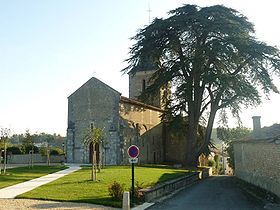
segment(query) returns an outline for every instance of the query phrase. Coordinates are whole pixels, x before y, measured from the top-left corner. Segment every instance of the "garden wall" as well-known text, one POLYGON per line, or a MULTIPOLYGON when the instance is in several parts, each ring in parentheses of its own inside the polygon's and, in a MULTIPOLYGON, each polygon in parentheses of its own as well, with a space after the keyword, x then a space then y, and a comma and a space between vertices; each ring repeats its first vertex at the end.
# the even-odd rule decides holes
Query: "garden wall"
POLYGON ((276 139, 277 140, 272 139, 268 140, 254 140, 238 142, 234 143, 235 168, 235 175, 239 178, 264 189, 275 194, 280 198, 280 140, 276 139))
POLYGON ((212 168, 205 168, 201 169, 201 172, 194 172, 188 175, 172 180, 166 182, 155 186, 156 187, 140 190, 144 195, 145 201, 148 202, 152 201, 174 192, 182 189, 197 181, 201 179, 204 179, 212 175, 212 168))
MULTIPOLYGON (((30 163, 31 156, 28 154, 22 154, 20 155, 11 155, 7 157, 7 160, 8 164, 26 164, 30 163)), ((44 156, 40 154, 33 154, 33 163, 46 163, 47 161, 47 156, 44 156)), ((50 162, 53 163, 60 163, 65 161, 64 155, 51 155, 50 158, 50 162)))

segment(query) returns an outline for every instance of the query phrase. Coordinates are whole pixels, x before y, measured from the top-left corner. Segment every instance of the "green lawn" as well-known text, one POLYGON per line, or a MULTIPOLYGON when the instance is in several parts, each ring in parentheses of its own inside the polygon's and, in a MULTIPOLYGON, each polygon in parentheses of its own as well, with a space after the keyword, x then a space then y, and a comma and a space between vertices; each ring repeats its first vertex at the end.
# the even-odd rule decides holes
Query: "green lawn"
POLYGON ((67 168, 68 167, 64 166, 58 165, 60 166, 34 166, 33 168, 25 167, 21 167, 9 169, 8 168, 5 175, 0 174, 0 188, 2 188, 13 185, 19 183, 27 181, 38 177, 59 171, 67 168))
MULTIPOLYGON (((101 170, 101 172, 97 174, 98 182, 93 182, 90 180, 91 176, 91 169, 88 167, 84 167, 80 170, 59 179, 55 181, 18 196, 20 198, 29 198, 53 200, 94 203, 98 204, 121 207, 121 202, 113 201, 108 194, 108 186, 115 181, 125 185, 126 190, 129 190, 131 183, 131 166, 111 166, 101 170)), ((159 167, 160 168, 142 167, 135 167, 135 181, 141 183, 146 187, 155 185, 157 183, 172 179, 181 176, 186 175, 188 171, 183 170, 159 167)))

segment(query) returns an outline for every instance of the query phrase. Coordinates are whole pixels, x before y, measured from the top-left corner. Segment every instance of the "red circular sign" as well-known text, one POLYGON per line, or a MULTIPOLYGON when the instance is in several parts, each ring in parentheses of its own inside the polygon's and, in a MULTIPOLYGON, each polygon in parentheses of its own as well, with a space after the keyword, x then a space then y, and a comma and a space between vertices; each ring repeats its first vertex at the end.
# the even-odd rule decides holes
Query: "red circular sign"
POLYGON ((128 148, 127 152, 130 157, 130 158, 134 158, 138 157, 139 153, 139 148, 137 146, 133 145, 132 145, 128 148))

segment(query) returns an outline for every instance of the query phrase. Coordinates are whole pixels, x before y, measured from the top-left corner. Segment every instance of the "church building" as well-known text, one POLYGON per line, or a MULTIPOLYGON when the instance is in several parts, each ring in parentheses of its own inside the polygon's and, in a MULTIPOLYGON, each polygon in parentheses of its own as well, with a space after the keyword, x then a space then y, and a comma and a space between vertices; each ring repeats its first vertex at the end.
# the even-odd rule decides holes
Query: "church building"
POLYGON ((104 142, 100 145, 96 145, 97 159, 106 165, 116 165, 128 163, 127 149, 130 145, 135 144, 140 148, 139 163, 160 163, 168 161, 173 161, 178 162, 178 160, 172 160, 172 156, 176 158, 176 156, 171 155, 167 150, 166 144, 170 144, 169 148, 171 153, 176 153, 176 147, 174 147, 174 152, 172 152, 172 146, 167 137, 165 127, 161 122, 161 117, 164 105, 162 98, 165 95, 163 91, 170 91, 170 88, 161 88, 153 99, 145 103, 137 100, 137 98, 145 88, 149 86, 150 79, 154 71, 149 70, 145 71, 139 71, 134 74, 129 73, 129 98, 124 97, 116 90, 94 77, 90 79, 78 89, 68 97, 68 120, 66 149, 67 157, 67 162, 74 163, 91 163, 92 146, 85 143, 85 136, 88 129, 99 128, 103 130, 104 134, 104 142))

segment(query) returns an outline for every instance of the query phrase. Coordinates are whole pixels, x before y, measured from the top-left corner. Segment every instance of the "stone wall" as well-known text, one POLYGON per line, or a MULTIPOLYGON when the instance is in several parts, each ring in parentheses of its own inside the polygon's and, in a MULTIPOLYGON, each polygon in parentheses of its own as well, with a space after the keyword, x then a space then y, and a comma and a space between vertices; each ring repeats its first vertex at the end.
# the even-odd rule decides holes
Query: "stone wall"
MULTIPOLYGON (((141 71, 134 73, 130 73, 129 76, 129 98, 131 99, 138 100, 138 96, 142 93, 144 89, 151 85, 152 83, 150 80, 150 79, 155 72, 156 71, 150 70, 148 71, 141 71)), ((158 94, 151 99, 152 100, 145 101, 146 104, 148 104, 159 107, 161 106, 159 94, 159 91, 158 94)))
POLYGON ((272 140, 255 140, 238 142, 234 143, 235 169, 235 175, 240 178, 250 183, 260 187, 275 194, 280 198, 280 141, 271 139, 272 140))
POLYGON ((212 175, 212 168, 204 168, 199 172, 192 172, 191 174, 175 179, 159 184, 154 187, 140 190, 140 192, 144 194, 144 198, 146 202, 150 202, 153 201, 180 190, 183 189, 199 180, 207 178, 212 175))
POLYGON ((120 135, 121 143, 123 146, 123 150, 124 163, 128 163, 128 158, 126 152, 127 148, 132 144, 134 144, 138 146, 140 150, 139 163, 159 163, 163 162, 164 158, 163 149, 164 145, 162 133, 163 131, 160 116, 162 114, 162 110, 156 107, 149 106, 144 104, 137 101, 122 97, 120 105, 120 135))
POLYGON ((168 147, 166 149, 166 159, 169 163, 176 164, 186 165, 186 158, 187 142, 187 138, 184 131, 180 132, 176 132, 178 133, 171 132, 168 132, 166 136, 166 145, 168 145, 168 147))
MULTIPOLYGON (((19 155, 14 155, 8 156, 7 162, 9 163, 7 164, 29 164, 30 162, 31 156, 28 154, 23 154, 19 155)), ((40 154, 33 154, 33 163, 47 163, 47 156, 44 156, 40 154)), ((60 163, 65 161, 65 159, 64 155, 51 155, 50 158, 50 162, 53 163, 60 163)))
POLYGON ((121 162, 119 154, 120 149, 120 145, 118 133, 119 117, 119 107, 120 93, 110 87, 96 78, 92 78, 70 96, 68 98, 68 118, 67 141, 66 147, 67 155, 67 162, 84 163, 90 163, 90 147, 83 142, 86 134, 91 127, 97 127, 103 129, 105 136, 105 143, 103 148, 100 144, 100 157, 105 163, 103 164, 112 165, 118 164, 121 162))
MULTIPOLYGON (((129 97, 130 99, 139 100, 138 96, 139 97, 143 91, 145 89, 150 86, 153 82, 151 78, 155 72, 154 70, 150 70, 146 71, 139 71, 135 73, 130 73, 129 76, 129 97)), ((158 107, 164 110, 167 99, 171 97, 171 83, 168 83, 160 88, 157 92, 157 93, 147 99, 141 101, 143 102, 150 105, 158 107)))

